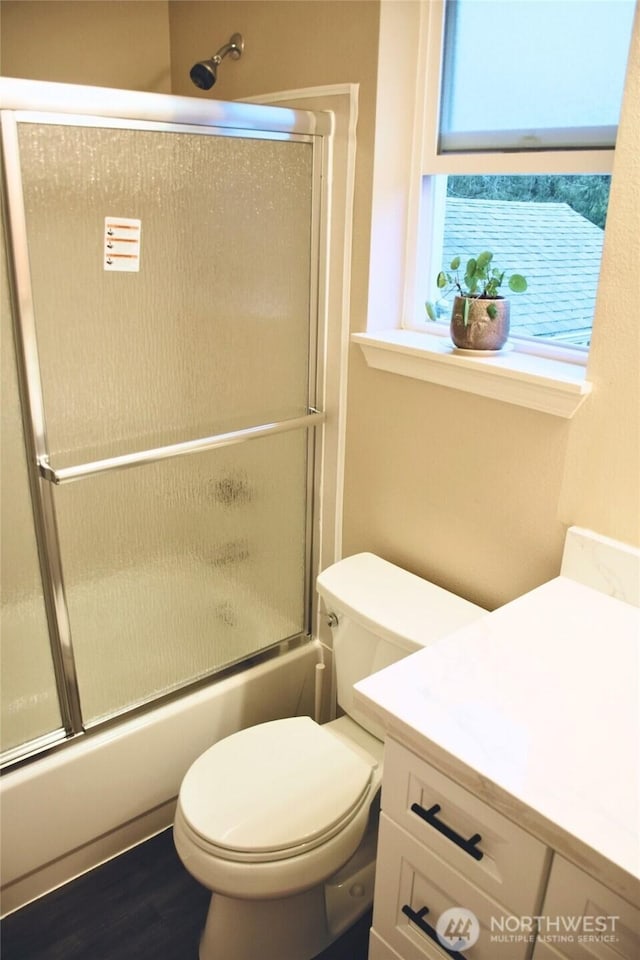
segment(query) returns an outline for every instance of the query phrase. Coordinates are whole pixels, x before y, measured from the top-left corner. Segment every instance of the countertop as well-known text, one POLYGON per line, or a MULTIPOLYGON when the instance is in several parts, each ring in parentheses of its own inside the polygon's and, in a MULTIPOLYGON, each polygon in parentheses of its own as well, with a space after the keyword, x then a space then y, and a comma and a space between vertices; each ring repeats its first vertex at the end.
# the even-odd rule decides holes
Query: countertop
POLYGON ((356 699, 389 733, 466 788, 627 899, 637 902, 640 888, 640 722, 639 675, 640 655, 640 611, 630 604, 560 576, 486 616, 356 684, 356 699))

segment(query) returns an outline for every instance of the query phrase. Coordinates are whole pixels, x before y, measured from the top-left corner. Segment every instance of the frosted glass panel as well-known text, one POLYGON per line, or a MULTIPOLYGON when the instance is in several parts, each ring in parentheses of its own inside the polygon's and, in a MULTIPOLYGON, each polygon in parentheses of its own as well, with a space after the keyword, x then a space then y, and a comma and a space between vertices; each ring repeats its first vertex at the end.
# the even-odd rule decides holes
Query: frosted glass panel
POLYGON ((448 0, 441 120, 441 150, 538 149, 542 147, 612 147, 615 143, 635 8, 635 0, 555 0, 551 2, 532 0, 448 0))
POLYGON ((4 247, 0 250, 1 296, 0 303, 2 383, 1 388, 1 527, 2 531, 1 556, 0 652, 2 664, 0 689, 1 697, 1 747, 3 751, 58 729, 61 724, 41 583, 31 504, 19 400, 4 247))
POLYGON ((304 602, 307 434, 304 429, 89 479, 55 490, 69 612, 84 716, 90 722, 175 688, 305 630, 304 602))
MULTIPOLYGON (((308 411, 315 354, 315 315, 314 164, 312 139, 196 133, 191 127, 161 130, 25 122, 18 124, 31 276, 49 454, 56 468, 299 416, 308 411), (111 252, 106 228, 110 219, 123 225, 139 223, 141 244, 126 260, 137 269, 113 270, 113 259, 129 240, 111 252)), ((85 478, 53 490, 75 667, 84 723, 92 724, 212 674, 308 629, 306 612, 309 506, 308 433, 300 429, 230 446, 85 478)), ((33 655, 40 671, 51 660, 33 655)))
POLYGON ((298 415, 307 409, 311 257, 312 144, 301 141, 253 139, 213 135, 20 123, 19 130, 32 277, 49 446, 56 467, 298 415), (115 272, 105 269, 105 216, 141 220, 140 272, 115 272))

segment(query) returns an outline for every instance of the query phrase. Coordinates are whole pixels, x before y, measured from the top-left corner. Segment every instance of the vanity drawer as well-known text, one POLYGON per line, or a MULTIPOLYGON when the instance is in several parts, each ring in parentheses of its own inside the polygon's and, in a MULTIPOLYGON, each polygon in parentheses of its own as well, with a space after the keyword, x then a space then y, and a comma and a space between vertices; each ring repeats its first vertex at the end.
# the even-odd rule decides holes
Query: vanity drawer
POLYGON ((548 848, 517 825, 403 747, 390 739, 385 744, 382 808, 387 815, 493 898, 507 907, 515 914, 535 914, 540 903, 548 854, 548 848))
POLYGON ((564 957, 579 960, 635 960, 640 956, 640 910, 568 861, 556 854, 553 862, 539 928, 539 941, 545 941, 564 957))
POLYGON ((382 813, 380 823, 373 924, 379 935, 405 960, 446 960, 447 954, 438 941, 435 928, 441 915, 453 907, 472 912, 480 926, 480 933, 476 943, 457 954, 464 960, 526 960, 531 950, 533 935, 505 942, 493 930, 504 928, 510 913, 484 894, 459 873, 450 867, 430 849, 425 848, 382 813))

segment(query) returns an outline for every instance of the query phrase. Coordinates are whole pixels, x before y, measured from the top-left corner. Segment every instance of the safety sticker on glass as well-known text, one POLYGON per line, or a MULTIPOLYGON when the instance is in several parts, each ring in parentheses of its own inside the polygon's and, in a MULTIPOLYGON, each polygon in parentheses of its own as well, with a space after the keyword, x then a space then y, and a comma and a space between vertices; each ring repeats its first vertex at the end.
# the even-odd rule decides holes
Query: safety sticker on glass
POLYGON ((104 244, 104 271, 116 271, 139 272, 140 268, 141 233, 141 220, 137 219, 116 217, 105 217, 104 244))

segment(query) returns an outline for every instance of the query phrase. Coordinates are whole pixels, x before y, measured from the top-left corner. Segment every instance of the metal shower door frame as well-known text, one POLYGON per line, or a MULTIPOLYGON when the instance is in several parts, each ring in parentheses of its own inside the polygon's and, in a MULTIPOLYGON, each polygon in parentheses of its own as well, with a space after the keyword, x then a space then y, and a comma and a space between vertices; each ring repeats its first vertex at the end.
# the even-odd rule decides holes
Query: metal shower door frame
MULTIPOLYGON (((314 493, 319 473, 319 438, 316 429, 326 417, 316 406, 324 373, 317 347, 326 226, 323 221, 326 210, 328 140, 332 121, 326 116, 305 111, 147 94, 26 81, 0 80, 4 193, 18 373, 34 519, 55 675, 63 728, 6 752, 4 758, 8 764, 26 759, 79 736, 92 729, 164 699, 225 671, 225 667, 212 670, 208 677, 185 682, 177 691, 147 700, 89 725, 84 723, 66 596, 53 492, 54 487, 101 473, 192 454, 291 430, 307 429, 306 549, 304 610, 306 635, 310 633, 314 516, 314 493), (19 122, 87 126, 258 139, 311 142, 313 150, 310 285, 307 413, 301 416, 124 455, 58 469, 50 464, 35 322, 18 135, 19 122)), ((252 656, 252 660, 278 647, 289 648, 291 636, 252 656)))

